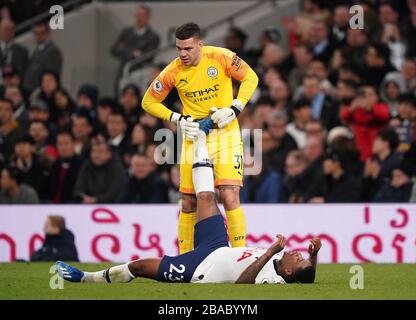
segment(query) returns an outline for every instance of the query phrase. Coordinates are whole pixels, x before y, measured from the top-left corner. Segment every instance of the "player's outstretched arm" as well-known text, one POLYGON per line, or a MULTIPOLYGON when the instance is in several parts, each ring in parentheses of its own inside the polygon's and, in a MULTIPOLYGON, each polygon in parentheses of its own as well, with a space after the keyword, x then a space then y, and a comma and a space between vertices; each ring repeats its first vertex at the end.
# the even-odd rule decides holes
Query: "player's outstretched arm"
POLYGON ((277 253, 283 250, 286 243, 286 239, 283 235, 279 234, 275 243, 258 259, 249 266, 243 272, 236 281, 237 284, 254 284, 257 276, 267 262, 277 253))

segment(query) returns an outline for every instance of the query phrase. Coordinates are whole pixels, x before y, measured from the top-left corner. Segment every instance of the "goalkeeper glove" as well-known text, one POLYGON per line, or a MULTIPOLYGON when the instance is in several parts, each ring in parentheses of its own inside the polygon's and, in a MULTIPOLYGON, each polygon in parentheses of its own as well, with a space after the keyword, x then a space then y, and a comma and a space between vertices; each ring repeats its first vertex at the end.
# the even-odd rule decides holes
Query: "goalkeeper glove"
POLYGON ((241 112, 244 108, 244 106, 242 102, 237 99, 234 99, 231 104, 231 108, 223 108, 219 109, 217 108, 213 108, 209 109, 214 113, 212 114, 211 118, 215 124, 217 124, 220 129, 225 127, 237 117, 241 112))
POLYGON ((181 130, 185 133, 185 137, 191 140, 193 140, 197 137, 199 129, 199 123, 197 122, 193 122, 193 118, 190 116, 183 116, 180 114, 175 112, 170 116, 170 121, 180 126, 181 130))

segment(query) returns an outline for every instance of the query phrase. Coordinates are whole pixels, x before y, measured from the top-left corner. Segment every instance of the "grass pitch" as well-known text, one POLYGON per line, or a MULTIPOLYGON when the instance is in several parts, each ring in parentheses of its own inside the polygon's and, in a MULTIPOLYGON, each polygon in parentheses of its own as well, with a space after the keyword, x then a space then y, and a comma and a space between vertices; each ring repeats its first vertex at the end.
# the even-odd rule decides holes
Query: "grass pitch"
MULTIPOLYGON (((186 299, 206 300, 219 299, 244 299, 251 300, 262 299, 273 300, 296 299, 416 299, 416 264, 363 264, 364 274, 364 290, 352 290, 349 285, 352 276, 349 272, 351 265, 343 264, 319 265, 315 284, 265 285, 206 284, 182 284, 160 283, 145 279, 137 279, 127 284, 81 284, 65 282, 62 290, 52 290, 49 285, 52 275, 49 271, 53 263, 14 263, 12 264, 0 264, 0 299, 51 299, 55 300, 68 299, 131 299, 140 300, 153 299, 157 300, 186 299)), ((110 264, 77 264, 72 265, 86 271, 96 271, 108 268, 110 264)))

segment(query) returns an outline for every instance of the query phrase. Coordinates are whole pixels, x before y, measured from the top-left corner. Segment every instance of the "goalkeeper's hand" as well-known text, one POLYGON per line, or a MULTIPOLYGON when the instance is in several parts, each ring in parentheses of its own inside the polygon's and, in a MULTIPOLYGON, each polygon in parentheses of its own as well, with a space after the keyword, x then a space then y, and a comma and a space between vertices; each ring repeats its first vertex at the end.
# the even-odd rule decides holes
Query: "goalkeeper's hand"
POLYGON ((211 116, 211 118, 215 124, 217 124, 220 129, 225 127, 235 119, 240 113, 243 110, 244 106, 241 101, 238 100, 238 99, 234 99, 232 103, 230 108, 220 108, 222 109, 215 108, 211 108, 210 111, 214 113, 211 116))
POLYGON ((199 124, 198 122, 194 122, 192 117, 190 116, 182 116, 181 114, 173 112, 171 116, 170 121, 180 126, 182 131, 185 133, 185 137, 191 140, 193 140, 197 137, 199 130, 199 124))

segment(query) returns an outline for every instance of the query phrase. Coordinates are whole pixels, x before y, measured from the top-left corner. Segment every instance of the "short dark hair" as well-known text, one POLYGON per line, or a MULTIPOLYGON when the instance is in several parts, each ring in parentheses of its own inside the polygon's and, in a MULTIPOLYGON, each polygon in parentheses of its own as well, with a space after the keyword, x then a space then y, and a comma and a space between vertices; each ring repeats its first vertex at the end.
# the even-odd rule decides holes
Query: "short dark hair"
POLYGON ((311 101, 309 99, 305 98, 300 98, 302 99, 297 100, 293 105, 292 109, 295 111, 299 110, 305 107, 307 107, 311 108, 311 101))
POLYGON ((381 140, 386 141, 389 145, 391 152, 394 152, 400 143, 398 135, 394 129, 392 128, 386 128, 382 130, 381 130, 378 135, 381 140))
POLYGON ((406 103, 410 104, 414 107, 416 107, 416 96, 410 93, 403 93, 398 96, 397 101, 399 104, 402 103, 406 103))
POLYGON ((358 87, 358 83, 356 81, 349 79, 341 79, 337 81, 339 82, 337 83, 342 83, 347 87, 352 90, 357 91, 358 87))
POLYGON ((13 107, 14 105, 12 101, 12 100, 2 97, 4 98, 0 98, 0 102, 7 103, 8 103, 12 110, 13 112, 13 107))
POLYGON ((286 282, 291 283, 313 283, 315 279, 315 273, 316 275, 315 268, 312 266, 308 266, 304 268, 300 268, 294 272, 291 276, 286 279, 285 278, 286 282))
POLYGON ((73 134, 70 130, 64 129, 60 130, 56 135, 56 138, 58 138, 58 136, 62 136, 65 135, 70 137, 73 142, 75 139, 74 135, 73 134))
POLYGON ((191 22, 183 24, 176 29, 175 34, 176 38, 180 40, 184 40, 195 37, 200 39, 201 35, 201 30, 197 23, 191 22))
POLYGON ((376 50, 377 54, 378 57, 383 58, 386 64, 389 62, 390 55, 390 51, 389 47, 386 44, 382 43, 374 43, 369 45, 369 48, 373 48, 376 50))
POLYGON ((22 183, 23 179, 22 171, 20 171, 17 167, 13 166, 7 166, 2 169, 5 170, 9 173, 10 178, 15 181, 19 185, 22 183))
POLYGON ((127 124, 128 122, 127 118, 126 117, 126 116, 123 111, 119 109, 115 109, 114 111, 113 109, 109 116, 117 116, 121 117, 124 123, 127 124))

